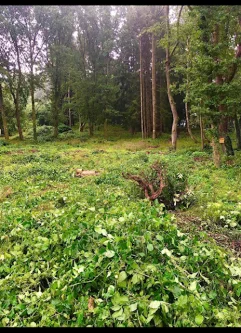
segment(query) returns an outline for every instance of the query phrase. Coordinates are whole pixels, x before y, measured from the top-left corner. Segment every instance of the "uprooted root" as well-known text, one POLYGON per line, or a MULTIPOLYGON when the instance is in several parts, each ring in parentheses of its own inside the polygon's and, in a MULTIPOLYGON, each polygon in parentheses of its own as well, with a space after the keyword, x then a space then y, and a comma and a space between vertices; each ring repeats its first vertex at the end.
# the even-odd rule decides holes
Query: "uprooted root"
POLYGON ((151 201, 153 201, 157 199, 161 196, 163 190, 166 185, 165 182, 165 174, 163 166, 159 165, 157 164, 159 163, 154 163, 151 167, 156 173, 158 177, 158 178, 153 181, 148 180, 148 179, 144 174, 142 179, 140 176, 129 174, 131 173, 122 173, 123 177, 126 179, 134 180, 144 191, 145 197, 149 199, 151 201))

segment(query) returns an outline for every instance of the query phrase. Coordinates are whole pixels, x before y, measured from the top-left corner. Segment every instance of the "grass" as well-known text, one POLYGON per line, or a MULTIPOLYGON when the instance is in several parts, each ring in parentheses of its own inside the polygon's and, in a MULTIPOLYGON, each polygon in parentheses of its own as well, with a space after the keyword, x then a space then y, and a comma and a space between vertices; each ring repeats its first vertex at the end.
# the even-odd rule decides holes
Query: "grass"
POLYGON ((141 140, 139 133, 133 137, 128 133, 116 128, 109 128, 106 139, 100 131, 91 139, 85 132, 70 138, 34 144, 30 141, 19 142, 15 137, 8 146, 0 146, 0 208, 0 326, 32 326, 69 326, 109 326, 113 327, 140 326, 240 326, 241 263, 238 254, 228 248, 219 247, 209 235, 218 234, 229 238, 232 242, 240 237, 241 196, 239 192, 241 153, 237 151, 231 165, 225 160, 221 169, 217 169, 213 166, 210 152, 204 152, 182 132, 179 138, 177 152, 170 152, 169 138, 141 140), (138 174, 143 170, 149 170, 151 163, 164 160, 174 173, 187 173, 189 186, 194 194, 195 201, 188 208, 174 212, 167 212, 157 203, 150 205, 136 185, 122 177, 122 171, 138 174), (101 174, 96 177, 77 178, 72 176, 76 168, 99 170, 101 174))

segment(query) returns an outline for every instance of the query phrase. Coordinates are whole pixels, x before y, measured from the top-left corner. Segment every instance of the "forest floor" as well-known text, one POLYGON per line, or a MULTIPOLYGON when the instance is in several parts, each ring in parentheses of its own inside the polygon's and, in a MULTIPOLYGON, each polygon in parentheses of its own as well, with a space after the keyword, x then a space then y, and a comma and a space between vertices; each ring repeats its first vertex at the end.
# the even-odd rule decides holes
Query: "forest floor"
POLYGON ((202 151, 184 132, 180 135, 176 152, 170 151, 169 136, 154 140, 143 140, 137 135, 132 136, 115 128, 104 137, 99 131, 92 139, 85 132, 50 142, 34 143, 30 141, 19 142, 16 138, 11 140, 9 145, 0 145, 0 237, 0 300, 0 326, 184 326, 241 326, 240 303, 241 284, 237 278, 241 273, 240 251, 241 247, 241 201, 240 182, 241 152, 236 150, 233 158, 224 158, 220 170, 213 167, 211 150, 202 151), (152 205, 145 199, 136 184, 123 178, 122 171, 137 174, 148 169, 155 161, 164 161, 174 172, 188 174, 188 186, 193 195, 185 207, 167 212, 156 204, 152 205), (101 175, 77 179, 74 174, 77 168, 99 171, 101 175))

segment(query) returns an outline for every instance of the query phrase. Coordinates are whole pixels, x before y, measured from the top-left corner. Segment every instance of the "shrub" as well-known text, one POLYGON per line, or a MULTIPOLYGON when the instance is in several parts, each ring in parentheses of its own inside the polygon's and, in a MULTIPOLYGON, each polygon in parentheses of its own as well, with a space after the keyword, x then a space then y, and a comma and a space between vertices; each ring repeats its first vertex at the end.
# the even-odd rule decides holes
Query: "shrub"
POLYGON ((10 144, 9 142, 4 140, 0 140, 0 148, 2 146, 6 146, 10 144))
POLYGON ((193 202, 193 195, 192 191, 187 188, 187 177, 185 173, 176 171, 175 168, 168 168, 164 162, 155 162, 151 167, 151 169, 146 170, 141 173, 141 176, 132 175, 128 173, 122 175, 126 178, 136 181, 145 193, 146 198, 152 201, 157 199, 159 202, 164 204, 167 209, 174 209, 178 206, 187 207, 193 202))
POLYGON ((58 127, 58 132, 61 133, 65 132, 72 131, 72 128, 64 124, 60 124, 58 127))

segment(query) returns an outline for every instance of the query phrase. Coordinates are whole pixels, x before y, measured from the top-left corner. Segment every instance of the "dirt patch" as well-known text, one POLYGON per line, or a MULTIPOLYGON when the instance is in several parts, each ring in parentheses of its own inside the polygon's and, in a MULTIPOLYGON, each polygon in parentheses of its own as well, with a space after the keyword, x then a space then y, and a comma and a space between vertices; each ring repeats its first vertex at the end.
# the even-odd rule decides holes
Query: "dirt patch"
POLYGON ((40 196, 46 193, 47 192, 55 191, 57 189, 66 188, 69 186, 66 184, 60 184, 56 185, 48 184, 50 185, 46 185, 48 186, 42 190, 37 192, 32 195, 35 196, 40 196))
POLYGON ((11 155, 23 154, 26 153, 22 150, 18 150, 14 151, 10 151, 6 152, 6 154, 11 155))
POLYGON ((195 231, 194 233, 198 233, 200 231, 205 231, 207 235, 213 239, 217 244, 218 245, 226 249, 228 249, 232 251, 235 256, 241 257, 241 241, 237 240, 233 240, 233 238, 228 235, 226 235, 222 233, 218 233, 207 230, 201 225, 202 220, 198 217, 196 216, 188 215, 187 212, 171 212, 175 215, 178 226, 185 232, 191 232, 193 233, 193 229, 195 226, 195 231))
POLYGON ((194 161, 201 162, 206 161, 210 158, 206 157, 194 157, 194 159, 193 157, 194 161))
POLYGON ((5 186, 0 194, 0 202, 7 198, 12 194, 13 194, 13 190, 12 187, 8 186, 6 188, 5 186))
POLYGON ((36 149, 32 149, 30 150, 29 151, 29 152, 34 153, 38 152, 40 151, 36 149))

